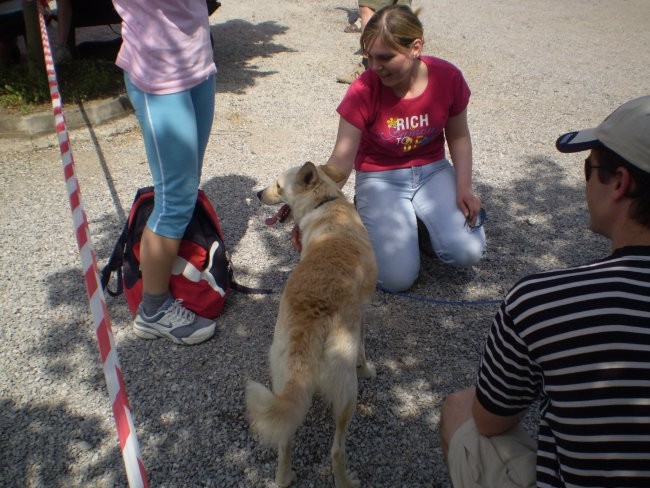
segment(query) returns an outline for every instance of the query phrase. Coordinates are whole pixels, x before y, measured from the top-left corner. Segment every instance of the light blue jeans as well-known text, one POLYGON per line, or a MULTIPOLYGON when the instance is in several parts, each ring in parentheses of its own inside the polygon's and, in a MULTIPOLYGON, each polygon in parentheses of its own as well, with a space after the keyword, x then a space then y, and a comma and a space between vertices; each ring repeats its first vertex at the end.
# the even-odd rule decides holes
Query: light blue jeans
POLYGON ((472 229, 467 226, 465 217, 458 207, 456 201, 456 181, 454 167, 445 159, 420 167, 374 172, 357 172, 355 178, 356 207, 369 234, 378 265, 378 287, 393 291, 403 291, 411 287, 419 275, 420 255, 418 242, 417 219, 421 220, 428 230, 432 246, 439 259, 446 264, 461 267, 471 266, 480 261, 486 250, 485 232, 482 226, 472 229))
POLYGON ((215 92, 215 76, 211 75, 203 82, 187 90, 170 94, 156 95, 143 92, 130 82, 129 76, 125 72, 125 82, 127 93, 136 113, 143 134, 144 144, 155 190, 154 207, 146 226, 156 234, 173 239, 181 239, 191 219, 196 202, 200 180, 204 154, 209 138, 214 116, 215 92))

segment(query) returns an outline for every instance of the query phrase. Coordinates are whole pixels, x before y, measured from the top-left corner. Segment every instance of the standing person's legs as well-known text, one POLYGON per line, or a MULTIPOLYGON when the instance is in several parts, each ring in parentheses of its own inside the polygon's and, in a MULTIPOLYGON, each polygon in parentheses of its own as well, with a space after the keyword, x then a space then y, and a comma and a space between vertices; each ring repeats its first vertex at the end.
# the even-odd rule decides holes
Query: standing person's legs
POLYGON ((68 44, 68 40, 70 33, 72 18, 72 9, 71 0, 57 0, 57 29, 56 40, 53 46, 53 54, 54 60, 56 63, 72 58, 68 44))
POLYGON ((156 203, 142 238, 142 252, 143 292, 153 295, 167 294, 172 267, 178 253, 181 238, 191 218, 196 201, 204 154, 209 138, 213 119, 215 88, 213 75, 204 82, 187 91, 166 95, 144 95, 143 119, 141 125, 154 183, 156 203))
POLYGON ((486 247, 485 231, 483 227, 471 228, 467 225, 465 217, 460 210, 456 202, 456 183, 455 172, 452 165, 445 159, 422 167, 422 181, 413 198, 413 204, 417 217, 426 225, 431 241, 432 247, 441 261, 446 264, 461 267, 467 267, 478 263, 485 253, 486 247))
POLYGON ((405 169, 374 172, 357 172, 355 178, 355 197, 357 209, 368 232, 378 265, 378 286, 391 291, 403 291, 411 287, 418 275, 420 264, 416 218, 411 200, 414 189, 411 168, 405 169))
MULTIPOLYGON (((145 321, 165 309, 170 310, 169 282, 173 265, 177 255, 181 238, 192 216, 197 197, 202 159, 210 132, 214 103, 214 76, 194 89, 166 95, 152 95, 143 92, 133 85, 125 73, 125 80, 129 97, 135 109, 142 130, 145 147, 155 189, 154 208, 141 238, 141 267, 143 286, 142 310, 145 321), (194 108, 203 103, 199 112, 194 108)), ((181 343, 197 343, 213 335, 215 324, 211 321, 197 322, 193 314, 185 312, 174 313, 178 323, 193 324, 191 328, 180 331, 172 337, 165 331, 164 336, 181 343), (193 337, 184 337, 188 333, 193 337)), ((149 335, 160 336, 159 330, 151 332, 142 332, 147 324, 142 325, 136 317, 136 330, 143 337, 149 335)))
POLYGON ((383 7, 391 4, 394 2, 391 0, 358 0, 358 8, 360 24, 360 32, 363 33, 365 27, 370 19, 374 14, 378 10, 383 7))
MULTIPOLYGON (((361 23, 360 29, 362 33, 366 25, 376 10, 366 4, 368 3, 362 0, 358 2, 358 7, 360 19, 360 25, 361 23)), ((379 2, 371 2, 375 4, 379 2)))
POLYGON ((167 292, 173 263, 176 257, 181 238, 193 212, 198 189, 199 168, 197 132, 193 106, 189 91, 165 95, 153 95, 142 92, 130 83, 126 75, 128 94, 135 108, 142 132, 147 156, 155 190, 155 205, 142 238, 141 268, 143 276, 143 288, 145 293, 160 294, 167 292))
POLYGON ((197 132, 198 156, 198 179, 200 183, 204 155, 209 140, 214 117, 215 97, 216 90, 215 79, 215 75, 211 75, 207 80, 193 88, 190 92, 193 104, 196 122, 197 132))
POLYGON ((411 0, 358 0, 358 6, 361 22, 361 33, 374 13, 384 7, 397 4, 411 5, 411 0))
POLYGON ((472 387, 450 394, 444 401, 441 409, 440 432, 440 439, 449 473, 454 488, 534 488, 536 484, 536 443, 520 425, 500 435, 488 437, 479 434, 472 416, 472 405, 476 390, 472 387))
MULTIPOLYGON (((393 0, 358 0, 358 8, 360 20, 360 32, 362 33, 371 17, 372 17, 377 10, 385 6, 394 4, 393 0)), ((337 82, 341 83, 350 84, 367 69, 368 64, 366 58, 362 56, 361 60, 352 71, 337 76, 337 82)))
MULTIPOLYGON (((358 0, 358 6, 360 21, 360 32, 362 33, 371 17, 373 16, 375 12, 382 8, 390 5, 399 4, 411 5, 411 0, 358 0)), ((350 84, 367 69, 368 64, 366 58, 364 56, 351 72, 337 76, 336 81, 340 83, 350 84)))

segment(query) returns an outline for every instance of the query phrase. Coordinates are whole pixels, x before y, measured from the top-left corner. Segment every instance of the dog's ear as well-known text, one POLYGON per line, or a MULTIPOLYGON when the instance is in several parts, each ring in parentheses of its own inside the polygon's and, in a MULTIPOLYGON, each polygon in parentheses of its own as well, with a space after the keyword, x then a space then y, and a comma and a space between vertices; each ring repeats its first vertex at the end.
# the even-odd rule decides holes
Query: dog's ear
POLYGON ((295 180, 306 188, 315 185, 318 178, 317 170, 315 165, 309 161, 302 166, 298 172, 295 180))
POLYGON ((337 184, 345 180, 346 176, 337 167, 327 164, 323 165, 319 165, 318 169, 320 169, 331 179, 337 184))

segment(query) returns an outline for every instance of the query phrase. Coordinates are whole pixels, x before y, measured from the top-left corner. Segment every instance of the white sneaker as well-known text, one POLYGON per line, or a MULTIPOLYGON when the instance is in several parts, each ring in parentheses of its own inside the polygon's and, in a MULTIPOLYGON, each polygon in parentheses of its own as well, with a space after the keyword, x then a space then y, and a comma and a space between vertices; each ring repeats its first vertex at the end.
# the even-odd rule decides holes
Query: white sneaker
POLYGON ((155 339, 159 337, 164 337, 178 344, 191 345, 203 342, 214 335, 216 326, 215 322, 197 315, 183 306, 181 298, 174 301, 170 298, 155 315, 149 317, 145 314, 141 303, 138 308, 133 325, 137 336, 144 339, 155 339))

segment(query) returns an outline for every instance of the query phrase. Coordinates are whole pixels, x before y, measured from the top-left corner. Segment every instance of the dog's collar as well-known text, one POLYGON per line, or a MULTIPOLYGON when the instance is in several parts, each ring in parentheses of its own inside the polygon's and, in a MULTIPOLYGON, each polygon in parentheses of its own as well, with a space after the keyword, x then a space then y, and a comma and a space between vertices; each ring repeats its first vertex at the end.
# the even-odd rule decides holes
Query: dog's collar
POLYGON ((316 205, 316 207, 314 207, 314 210, 325 204, 330 202, 339 198, 338 196, 329 196, 316 205))

